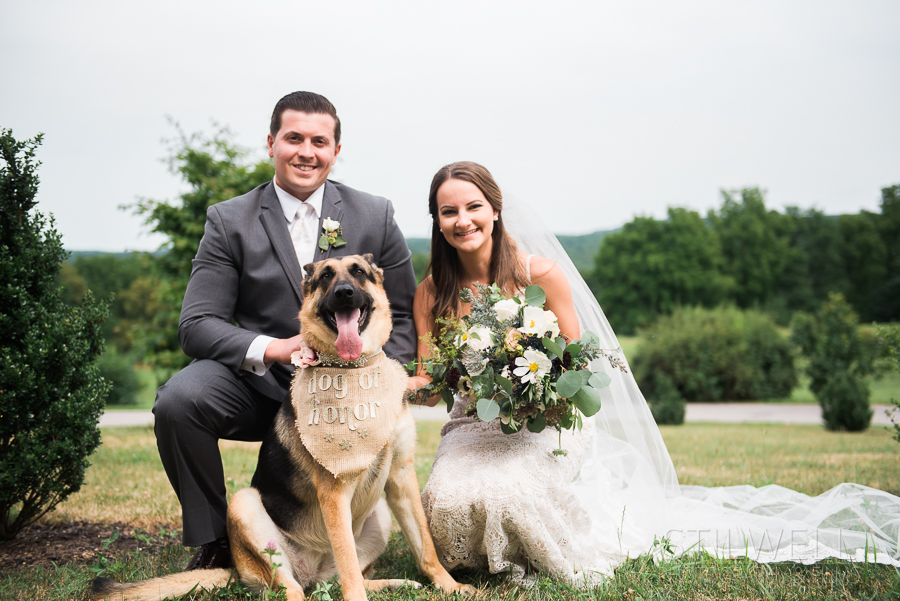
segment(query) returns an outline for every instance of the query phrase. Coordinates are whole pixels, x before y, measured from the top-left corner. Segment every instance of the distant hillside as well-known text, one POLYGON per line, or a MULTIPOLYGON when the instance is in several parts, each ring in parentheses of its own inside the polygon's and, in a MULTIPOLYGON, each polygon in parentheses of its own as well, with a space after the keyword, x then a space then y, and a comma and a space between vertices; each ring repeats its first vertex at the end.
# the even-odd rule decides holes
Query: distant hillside
MULTIPOLYGON (((594 266, 593 262, 603 237, 618 230, 611 230, 607 231, 601 231, 579 236, 557 236, 560 242, 578 269, 583 272, 592 271, 594 266)), ((407 244, 413 254, 428 254, 430 250, 430 238, 407 238, 407 244)))
MULTIPOLYGON (((601 231, 579 236, 569 236, 561 235, 557 237, 575 265, 581 272, 593 271, 593 261, 603 237, 618 230, 610 230, 608 231, 601 231)), ((430 238, 406 238, 407 243, 413 255, 428 255, 430 251, 430 238)), ((113 254, 120 258, 129 256, 133 252, 107 253, 100 251, 72 251, 69 261, 73 261, 79 257, 88 257, 100 254, 113 254)), ((159 255, 164 254, 163 250, 151 254, 159 255)))

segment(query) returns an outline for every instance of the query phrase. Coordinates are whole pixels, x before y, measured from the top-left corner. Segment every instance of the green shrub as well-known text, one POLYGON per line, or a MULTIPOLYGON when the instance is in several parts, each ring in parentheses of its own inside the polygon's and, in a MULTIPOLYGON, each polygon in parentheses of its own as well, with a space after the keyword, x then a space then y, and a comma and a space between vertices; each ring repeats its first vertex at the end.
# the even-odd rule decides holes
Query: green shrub
POLYGON ((869 392, 862 378, 874 372, 878 354, 879 340, 873 335, 860 333, 857 316, 847 301, 839 294, 830 293, 828 299, 814 315, 799 312, 792 322, 792 339, 809 361, 806 372, 810 379, 810 388, 823 410, 826 427, 833 430, 843 429, 858 431, 866 429, 870 423, 869 392))
POLYGON ((141 388, 141 384, 134 367, 134 361, 129 355, 120 353, 112 346, 108 346, 97 361, 97 366, 102 377, 110 382, 112 386, 106 401, 108 405, 131 405, 136 404, 138 400, 137 395, 141 388))
POLYGON ((816 397, 822 408, 822 416, 828 429, 833 430, 862 431, 869 426, 873 412, 869 407, 869 400, 870 394, 867 386, 860 378, 846 373, 838 373, 827 381, 816 397))
POLYGON ((727 400, 748 400, 788 396, 798 380, 790 344, 778 331, 769 315, 753 310, 742 311, 734 307, 724 306, 711 309, 697 307, 677 309, 672 315, 660 318, 656 324, 642 331, 643 341, 632 362, 638 382, 651 404, 672 396, 671 386, 684 400, 705 402, 727 400))
POLYGON ((661 425, 680 425, 684 423, 686 408, 686 402, 669 376, 661 371, 651 370, 648 376, 642 381, 642 391, 645 395, 655 422, 661 425))
POLYGON ((97 426, 108 384, 99 376, 94 360, 102 349, 101 324, 107 313, 107 306, 87 292, 78 307, 65 304, 58 281, 59 264, 67 257, 52 221, 33 210, 38 183, 33 156, 41 138, 18 143, 8 130, 0 130, 0 319, 0 540, 12 539, 20 529, 41 516, 82 486, 88 457, 101 441, 97 426))

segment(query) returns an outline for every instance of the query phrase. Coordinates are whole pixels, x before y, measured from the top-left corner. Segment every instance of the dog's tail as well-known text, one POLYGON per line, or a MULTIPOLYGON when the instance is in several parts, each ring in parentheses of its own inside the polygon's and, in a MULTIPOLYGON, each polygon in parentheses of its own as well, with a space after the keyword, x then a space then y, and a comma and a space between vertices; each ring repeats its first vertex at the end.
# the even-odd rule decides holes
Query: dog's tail
POLYGON ((93 581, 92 586, 91 601, 130 601, 135 600, 148 601, 179 597, 200 589, 210 590, 216 587, 225 587, 233 578, 231 569, 208 569, 206 570, 193 570, 133 583, 122 583, 106 578, 98 578, 93 581))

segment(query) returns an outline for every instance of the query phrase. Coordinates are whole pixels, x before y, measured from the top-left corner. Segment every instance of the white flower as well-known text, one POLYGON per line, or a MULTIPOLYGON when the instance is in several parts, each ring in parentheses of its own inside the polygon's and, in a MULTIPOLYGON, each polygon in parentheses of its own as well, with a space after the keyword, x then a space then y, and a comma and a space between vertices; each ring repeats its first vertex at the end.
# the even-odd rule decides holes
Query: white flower
POLYGON ((492 338, 490 329, 483 326, 470 328, 465 338, 467 345, 474 350, 484 350, 492 345, 492 338))
POLYGON ((511 350, 515 350, 522 335, 518 329, 514 328, 509 328, 504 339, 504 343, 507 349, 511 350))
POLYGON ((301 336, 300 341, 300 349, 291 353, 291 362, 295 367, 302 368, 319 365, 320 361, 318 356, 315 350, 306 345, 301 336))
POLYGON ((337 231, 340 227, 339 221, 328 218, 324 218, 322 226, 326 232, 333 232, 337 231))
POLYGON ((557 317, 552 311, 548 310, 544 311, 545 321, 547 328, 550 338, 555 338, 559 336, 560 332, 557 317))
POLYGON ((503 322, 512 318, 518 315, 519 305, 514 299, 505 299, 496 303, 493 307, 494 310, 497 315, 499 321, 503 322))
POLYGON ((513 373, 520 378, 523 383, 535 382, 544 376, 551 368, 552 364, 548 357, 542 352, 529 349, 524 352, 524 357, 517 357, 515 360, 516 367, 513 373))
POLYGON ((547 331, 548 327, 544 310, 539 307, 526 306, 523 311, 523 323, 519 330, 525 334, 533 334, 542 335, 547 331))

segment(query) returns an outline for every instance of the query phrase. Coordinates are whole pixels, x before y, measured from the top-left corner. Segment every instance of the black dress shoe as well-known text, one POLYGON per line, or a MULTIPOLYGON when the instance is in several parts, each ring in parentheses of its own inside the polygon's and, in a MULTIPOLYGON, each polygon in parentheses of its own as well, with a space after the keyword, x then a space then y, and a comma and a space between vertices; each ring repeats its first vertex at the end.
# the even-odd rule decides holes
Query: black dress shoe
POLYGON ((223 537, 212 542, 200 546, 184 570, 187 571, 202 569, 229 568, 232 564, 232 561, 229 543, 227 537, 223 537))

